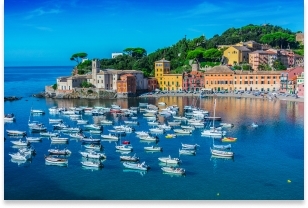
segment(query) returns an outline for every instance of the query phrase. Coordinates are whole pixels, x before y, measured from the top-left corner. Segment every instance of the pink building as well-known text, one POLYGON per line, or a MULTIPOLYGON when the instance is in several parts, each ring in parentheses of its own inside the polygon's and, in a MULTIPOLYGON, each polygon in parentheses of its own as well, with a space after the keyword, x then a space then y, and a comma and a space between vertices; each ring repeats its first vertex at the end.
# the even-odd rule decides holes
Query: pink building
POLYGON ((259 50, 249 53, 249 63, 254 71, 258 71, 259 70, 259 66, 265 64, 270 66, 271 67, 273 66, 273 62, 277 59, 277 56, 275 52, 271 51, 268 51, 259 50))
POLYGON ((299 83, 297 90, 297 96, 303 98, 304 96, 304 83, 300 84, 299 83))
POLYGON ((284 92, 292 94, 294 94, 296 90, 297 81, 297 77, 300 76, 301 76, 302 72, 304 72, 304 68, 302 67, 294 67, 296 68, 287 69, 289 70, 285 71, 281 74, 280 81, 281 85, 280 88, 280 92, 284 92))

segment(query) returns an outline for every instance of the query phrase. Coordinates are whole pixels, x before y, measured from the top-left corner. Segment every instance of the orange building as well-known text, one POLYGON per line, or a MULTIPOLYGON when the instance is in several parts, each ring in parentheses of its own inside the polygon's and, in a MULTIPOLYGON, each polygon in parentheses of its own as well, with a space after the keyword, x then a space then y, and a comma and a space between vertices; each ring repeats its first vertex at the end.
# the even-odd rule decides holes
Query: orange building
POLYGON ((154 77, 149 77, 148 80, 148 90, 149 92, 154 91, 157 89, 159 89, 159 85, 157 79, 154 77))
POLYGON ((204 87, 206 91, 232 91, 234 88, 233 83, 234 77, 234 73, 229 67, 222 65, 220 66, 216 66, 211 69, 204 72, 204 87))
POLYGON ((124 93, 131 94, 131 93, 135 94, 136 92, 136 79, 134 75, 130 74, 123 74, 125 75, 120 76, 120 80, 117 80, 117 93, 124 93))

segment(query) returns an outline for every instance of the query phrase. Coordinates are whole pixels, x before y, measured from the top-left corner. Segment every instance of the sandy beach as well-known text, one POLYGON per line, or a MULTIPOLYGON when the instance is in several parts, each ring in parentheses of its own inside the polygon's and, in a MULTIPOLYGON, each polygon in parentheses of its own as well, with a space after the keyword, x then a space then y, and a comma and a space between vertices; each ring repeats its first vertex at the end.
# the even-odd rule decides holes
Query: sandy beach
MULTIPOLYGON (((298 102, 304 102, 304 98, 297 98, 290 96, 285 96, 277 95, 277 97, 275 98, 270 98, 270 96, 269 95, 261 96, 262 95, 257 96, 250 94, 243 93, 243 94, 228 93, 224 93, 224 94, 219 93, 217 94, 208 94, 207 96, 211 97, 215 96, 220 97, 237 97, 248 98, 263 99, 284 100, 298 102)), ((180 96, 178 97, 185 96, 196 97, 200 96, 200 94, 186 93, 164 93, 166 94, 158 93, 160 94, 144 95, 139 96, 142 97, 154 97, 158 98, 160 97, 164 97, 169 96, 167 97, 174 96, 180 96)))

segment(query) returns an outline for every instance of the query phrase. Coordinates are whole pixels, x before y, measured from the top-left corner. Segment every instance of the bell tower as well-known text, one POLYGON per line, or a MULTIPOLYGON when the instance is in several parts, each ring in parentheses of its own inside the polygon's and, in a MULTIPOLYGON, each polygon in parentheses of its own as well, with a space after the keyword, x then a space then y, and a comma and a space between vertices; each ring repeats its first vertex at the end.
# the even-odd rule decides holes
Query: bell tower
POLYGON ((98 59, 93 59, 92 62, 92 83, 95 87, 97 83, 96 79, 97 81, 97 73, 101 72, 100 71, 100 63, 98 59))

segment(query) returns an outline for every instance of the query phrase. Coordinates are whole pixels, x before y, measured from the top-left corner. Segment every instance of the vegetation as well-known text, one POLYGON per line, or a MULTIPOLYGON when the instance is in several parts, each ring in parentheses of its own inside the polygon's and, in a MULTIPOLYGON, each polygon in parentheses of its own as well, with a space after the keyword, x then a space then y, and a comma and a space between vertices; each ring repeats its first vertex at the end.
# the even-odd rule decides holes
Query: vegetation
POLYGON ((51 87, 55 90, 53 91, 57 90, 58 85, 56 83, 51 87))
MULTIPOLYGON (((123 55, 112 59, 101 59, 100 62, 102 69, 133 70, 139 70, 143 72, 146 77, 154 76, 154 62, 163 58, 170 61, 172 73, 180 73, 191 70, 191 66, 189 64, 189 60, 194 59, 198 61, 201 67, 219 65, 223 52, 226 48, 218 50, 217 45, 228 45, 251 40, 261 43, 268 44, 275 48, 288 48, 293 49, 296 54, 303 55, 304 53, 304 48, 299 43, 295 41, 295 33, 281 27, 268 24, 258 25, 249 24, 240 28, 230 28, 220 35, 216 34, 212 38, 208 39, 203 35, 199 37, 190 40, 185 37, 181 39, 176 43, 169 47, 158 49, 149 55, 145 49, 139 47, 133 48, 127 48, 123 50, 123 55)), ((78 64, 78 74, 84 74, 90 71, 91 66, 90 62, 80 63, 79 58, 83 58, 87 57, 87 53, 78 53, 72 55, 71 60, 75 60, 78 64)), ((247 64, 242 64, 239 69, 248 70, 252 70, 247 64)), ((274 68, 279 71, 283 67, 277 62, 274 68)), ((268 70, 268 67, 262 66, 262 70, 268 70)))
POLYGON ((92 84, 87 82, 88 81, 84 81, 80 84, 82 88, 88 88, 94 86, 92 84))

